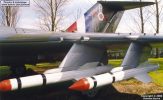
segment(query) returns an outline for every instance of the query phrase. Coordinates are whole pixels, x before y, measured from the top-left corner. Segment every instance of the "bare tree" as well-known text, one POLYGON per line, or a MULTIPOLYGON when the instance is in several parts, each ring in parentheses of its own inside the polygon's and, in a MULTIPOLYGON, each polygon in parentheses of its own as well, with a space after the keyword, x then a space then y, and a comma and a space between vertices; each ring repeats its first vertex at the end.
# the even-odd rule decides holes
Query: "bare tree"
MULTIPOLYGON (((160 2, 161 4, 161 0, 155 0, 155 14, 156 24, 156 28, 155 29, 156 33, 159 33, 160 31, 160 24, 161 16, 160 18, 163 6, 159 5, 160 2)), ((159 48, 156 48, 156 58, 160 57, 159 56, 159 50, 160 52, 159 48)))
MULTIPOLYGON (((159 33, 160 31, 161 21, 163 16, 162 15, 162 8, 163 10, 162 0, 155 0, 155 7, 154 5, 151 12, 154 18, 152 18, 156 20, 155 21, 151 20, 150 22, 155 32, 155 33, 159 33)), ((156 50, 155 49, 156 53, 155 57, 158 58, 160 56, 159 53, 160 52, 159 48, 155 48, 156 50)))
POLYGON ((35 3, 37 8, 37 12, 39 12, 40 16, 40 25, 41 29, 52 31, 56 31, 60 22, 63 18, 63 9, 64 7, 62 6, 67 5, 65 4, 69 1, 67 0, 34 0, 35 3))
MULTIPOLYGON (((159 11, 158 0, 155 0, 156 7, 155 5, 156 9, 156 33, 159 33, 159 17, 160 19, 159 15, 159 11)), ((156 58, 160 57, 159 56, 159 48, 156 48, 156 58)))
MULTIPOLYGON (((143 13, 143 9, 144 8, 140 7, 140 16, 141 28, 141 33, 144 33, 144 22, 143 13)), ((142 2, 142 0, 139 1, 142 2)))
POLYGON ((151 20, 150 22, 152 26, 155 31, 155 33, 159 33, 160 31, 160 26, 162 25, 161 20, 162 22, 162 16, 163 18, 162 14, 163 6, 162 2, 163 4, 162 0, 155 0, 155 6, 152 7, 151 14, 153 15, 153 19, 157 20, 155 21, 151 20))
POLYGON ((160 31, 160 19, 161 21, 160 17, 161 18, 160 16, 163 8, 163 6, 159 5, 160 2, 161 4, 161 0, 157 1, 159 0, 155 0, 155 4, 156 14, 155 12, 156 20, 156 33, 159 33, 160 31))
POLYGON ((82 15, 82 10, 83 9, 79 8, 77 9, 75 14, 73 14, 73 17, 75 21, 79 19, 82 15))
POLYGON ((0 18, 1 25, 12 27, 16 27, 16 26, 18 22, 20 17, 19 14, 19 8, 17 7, 13 7, 7 6, 5 7, 0 7, 0 16, 1 20, 0 18))
MULTIPOLYGON (((141 7, 134 10, 130 11, 129 10, 128 16, 126 16, 128 20, 127 19, 126 25, 128 25, 128 29, 133 32, 137 32, 144 33, 150 31, 150 32, 152 31, 146 28, 147 24, 148 26, 148 27, 152 27, 153 26, 149 26, 150 25, 146 23, 150 23, 150 19, 151 19, 153 15, 150 10, 151 7, 141 7)), ((137 1, 141 2, 144 0, 134 0, 137 1)))

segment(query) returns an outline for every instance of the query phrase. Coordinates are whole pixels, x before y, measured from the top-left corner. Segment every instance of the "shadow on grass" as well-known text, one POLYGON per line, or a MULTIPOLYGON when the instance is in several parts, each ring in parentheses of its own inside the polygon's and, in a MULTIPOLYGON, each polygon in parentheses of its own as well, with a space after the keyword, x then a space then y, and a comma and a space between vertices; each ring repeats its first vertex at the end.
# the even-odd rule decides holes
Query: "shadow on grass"
MULTIPOLYGON (((66 89, 67 88, 60 90, 62 89, 58 86, 48 86, 44 88, 38 88, 18 91, 7 93, 2 93, 2 95, 1 100, 143 100, 143 98, 139 95, 135 94, 121 93, 116 90, 112 85, 109 85, 104 87, 99 90, 97 95, 94 97, 88 97, 80 92, 70 91, 66 89)), ((72 82, 69 82, 69 86, 71 83, 72 82)))

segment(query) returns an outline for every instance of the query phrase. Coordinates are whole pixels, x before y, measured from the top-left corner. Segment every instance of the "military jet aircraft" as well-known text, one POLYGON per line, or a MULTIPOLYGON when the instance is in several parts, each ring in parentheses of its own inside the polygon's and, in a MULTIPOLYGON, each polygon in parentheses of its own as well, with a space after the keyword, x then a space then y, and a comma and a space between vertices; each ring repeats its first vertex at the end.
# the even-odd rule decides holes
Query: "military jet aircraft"
MULTIPOLYGON (((163 39, 163 35, 159 34, 155 34, 133 33, 126 33, 122 34, 118 33, 114 33, 120 21, 125 10, 146 6, 154 4, 153 2, 122 1, 99 1, 94 5, 76 21, 66 30, 68 32, 38 32, 36 31, 29 34, 24 32, 20 33, 6 33, 0 34, 0 65, 5 65, 10 66, 13 72, 24 72, 25 68, 24 64, 35 64, 40 62, 42 57, 49 55, 56 55, 60 53, 67 53, 59 66, 59 68, 47 70, 42 74, 17 78, 9 79, 0 82, 0 90, 3 91, 22 90, 20 89, 38 86, 44 86, 50 84, 54 84, 58 83, 65 82, 72 80, 73 84, 69 88, 69 89, 81 91, 88 91, 91 89, 96 89, 96 87, 100 87, 114 82, 134 77, 139 80, 143 82, 150 82, 151 80, 147 73, 147 72, 155 70, 160 66, 156 65, 145 64, 141 65, 141 63, 146 62, 150 53, 152 47, 158 47, 162 46, 163 39), (110 65, 108 65, 108 61, 107 50, 118 49, 126 49, 128 48, 127 52, 120 67, 114 68, 110 65)), ((44 59, 47 61, 50 59, 44 59)))

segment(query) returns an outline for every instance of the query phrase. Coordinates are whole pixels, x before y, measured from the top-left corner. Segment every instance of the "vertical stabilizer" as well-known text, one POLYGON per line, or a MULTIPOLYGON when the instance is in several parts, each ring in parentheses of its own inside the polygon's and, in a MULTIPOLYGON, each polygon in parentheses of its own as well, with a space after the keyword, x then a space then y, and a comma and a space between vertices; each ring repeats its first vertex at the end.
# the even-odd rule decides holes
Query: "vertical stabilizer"
POLYGON ((132 8, 137 8, 154 4, 153 2, 146 2, 128 1, 99 1, 94 5, 86 12, 76 21, 69 27, 68 27, 66 31, 69 32, 102 32, 107 33, 111 32, 115 32, 118 25, 122 17, 125 10, 134 9, 132 8))
POLYGON ((112 9, 105 7, 99 2, 98 2, 93 6, 76 21, 68 28, 67 29, 66 31, 69 32, 83 32, 81 33, 86 32, 115 32, 116 28, 119 23, 124 11, 117 11, 116 9, 112 9))

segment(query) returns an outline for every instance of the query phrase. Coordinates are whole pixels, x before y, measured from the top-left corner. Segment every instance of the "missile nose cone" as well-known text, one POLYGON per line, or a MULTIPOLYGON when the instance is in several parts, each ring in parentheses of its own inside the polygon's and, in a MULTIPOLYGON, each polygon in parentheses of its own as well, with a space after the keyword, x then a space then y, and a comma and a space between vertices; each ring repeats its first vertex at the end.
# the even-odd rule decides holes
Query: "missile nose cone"
POLYGON ((5 80, 1 82, 0 83, 0 91, 5 91, 3 92, 7 91, 11 91, 11 85, 10 80, 5 80))
POLYGON ((87 79, 83 78, 84 79, 81 79, 73 84, 74 85, 72 85, 68 88, 71 90, 84 91, 89 90, 90 85, 87 79))

